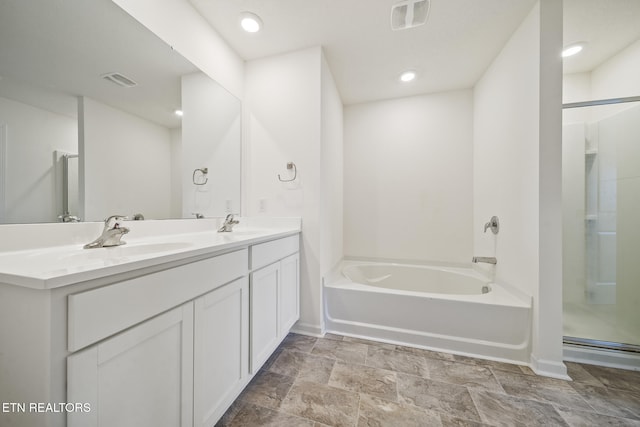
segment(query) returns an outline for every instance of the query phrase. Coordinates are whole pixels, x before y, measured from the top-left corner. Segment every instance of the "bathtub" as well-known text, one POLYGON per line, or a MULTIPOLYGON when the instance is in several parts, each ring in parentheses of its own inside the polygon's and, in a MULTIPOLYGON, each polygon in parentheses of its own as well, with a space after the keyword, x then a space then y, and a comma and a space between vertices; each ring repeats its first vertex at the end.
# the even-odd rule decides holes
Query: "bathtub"
POLYGON ((488 280, 482 275, 470 268, 350 261, 343 261, 337 270, 325 279, 323 291, 325 327, 327 332, 434 350, 515 363, 528 363, 530 351, 531 298, 488 280))

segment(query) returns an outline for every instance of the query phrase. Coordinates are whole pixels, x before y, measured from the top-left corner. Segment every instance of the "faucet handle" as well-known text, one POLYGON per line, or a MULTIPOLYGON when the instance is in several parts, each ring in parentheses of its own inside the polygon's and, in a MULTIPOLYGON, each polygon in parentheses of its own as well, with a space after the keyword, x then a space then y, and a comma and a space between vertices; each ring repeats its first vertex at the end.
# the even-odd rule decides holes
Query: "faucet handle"
POLYGON ((128 217, 124 215, 112 215, 110 216, 104 220, 104 226, 105 230, 109 228, 111 225, 111 221, 115 222, 128 219, 128 217))
POLYGON ((486 230, 490 228, 493 234, 497 234, 499 230, 499 220, 497 216, 492 216, 489 222, 487 222, 484 226, 484 231, 486 234, 486 230))

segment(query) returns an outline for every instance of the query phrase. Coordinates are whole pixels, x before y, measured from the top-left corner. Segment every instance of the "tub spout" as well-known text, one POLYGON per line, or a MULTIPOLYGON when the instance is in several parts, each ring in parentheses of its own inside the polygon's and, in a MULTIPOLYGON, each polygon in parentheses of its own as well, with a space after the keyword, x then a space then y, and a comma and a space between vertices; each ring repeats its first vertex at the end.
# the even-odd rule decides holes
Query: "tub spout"
POLYGON ((475 263, 480 263, 478 262, 493 264, 497 264, 497 259, 494 257, 481 257, 475 256, 472 258, 472 262, 475 263))

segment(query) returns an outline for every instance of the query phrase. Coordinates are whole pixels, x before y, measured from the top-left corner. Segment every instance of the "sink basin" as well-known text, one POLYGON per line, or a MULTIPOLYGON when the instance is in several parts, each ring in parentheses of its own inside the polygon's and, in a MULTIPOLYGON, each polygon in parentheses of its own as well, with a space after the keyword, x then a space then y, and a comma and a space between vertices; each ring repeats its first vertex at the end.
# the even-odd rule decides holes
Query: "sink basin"
POLYGON ((80 260, 107 259, 122 258, 134 256, 142 256, 155 254, 163 252, 174 251, 188 248, 193 244, 189 242, 160 242, 158 243, 141 243, 127 244, 119 246, 89 249, 66 255, 60 258, 67 260, 80 260))

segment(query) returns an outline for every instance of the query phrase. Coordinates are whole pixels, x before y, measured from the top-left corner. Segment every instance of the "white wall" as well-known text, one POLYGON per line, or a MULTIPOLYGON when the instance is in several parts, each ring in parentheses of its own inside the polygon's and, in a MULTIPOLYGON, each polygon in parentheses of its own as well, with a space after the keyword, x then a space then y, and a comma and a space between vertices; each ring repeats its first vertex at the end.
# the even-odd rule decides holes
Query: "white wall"
POLYGON ((171 152, 170 156, 171 162, 171 208, 170 218, 178 218, 182 217, 182 169, 182 128, 175 128, 171 130, 171 152))
POLYGON ((321 51, 319 47, 247 62, 245 68, 245 95, 243 107, 243 138, 249 142, 245 144, 249 175, 246 189, 247 193, 246 214, 250 216, 302 216, 301 277, 301 316, 299 324, 310 331, 319 333, 321 329, 320 215, 321 173, 321 51), (276 175, 288 178, 292 176, 286 169, 286 162, 295 162, 298 172, 297 180, 290 183, 280 183, 276 175))
POLYGON ((243 94, 243 82, 244 62, 228 44, 186 0, 174 0, 164 1, 160 4, 155 0, 111 0, 136 19, 208 75, 242 100, 243 94))
POLYGON ((591 72, 591 99, 600 99, 630 96, 640 96, 640 80, 638 76, 640 72, 640 40, 639 40, 624 49, 591 72))
POLYGON ((473 211, 472 180, 473 95, 471 89, 345 106, 345 256, 407 260, 425 260, 443 262, 470 263, 472 255, 472 215, 473 211))
POLYGON ((5 180, 0 185, 4 186, 5 204, 4 219, 0 213, 1 222, 14 223, 57 222, 57 216, 62 214, 62 161, 55 158, 53 153, 57 150, 77 154, 78 127, 76 118, 58 114, 6 98, 0 97, 0 127, 4 124, 6 139, 5 180))
POLYGON ((562 43, 562 3, 551 0, 541 0, 535 6, 476 85, 474 93, 474 251, 476 255, 496 256, 498 260, 494 273, 497 282, 512 286, 533 297, 532 352, 532 365, 537 372, 553 376, 566 376, 566 369, 562 363, 562 257, 561 164, 561 64, 559 53, 562 43), (493 214, 500 218, 501 228, 498 235, 483 232, 483 226, 493 214))
POLYGON ((343 216, 344 207, 343 198, 344 179, 343 174, 343 106, 332 75, 324 55, 322 55, 321 72, 321 186, 320 220, 321 234, 321 273, 324 277, 343 257, 344 253, 343 248, 344 235, 343 216))
POLYGON ((84 171, 84 186, 80 186, 84 197, 84 210, 83 219, 89 221, 100 221, 110 215, 117 214, 132 216, 136 213, 142 213, 146 219, 158 219, 171 217, 171 133, 169 129, 146 120, 105 105, 85 97, 80 99, 79 115, 82 128, 80 135, 81 166, 84 171))
MULTIPOLYGON (((241 106, 227 91, 203 73, 195 73, 182 77, 182 109, 184 113, 182 121, 182 214, 183 218, 194 218, 193 213, 200 213, 207 217, 216 216, 224 216, 229 213, 240 214, 241 136, 241 106), (208 172, 205 185, 194 185, 193 180, 193 170, 207 168, 208 172), (230 97, 234 102, 228 103, 230 97)), ((199 171, 196 175, 196 182, 201 183, 206 180, 199 171)))

